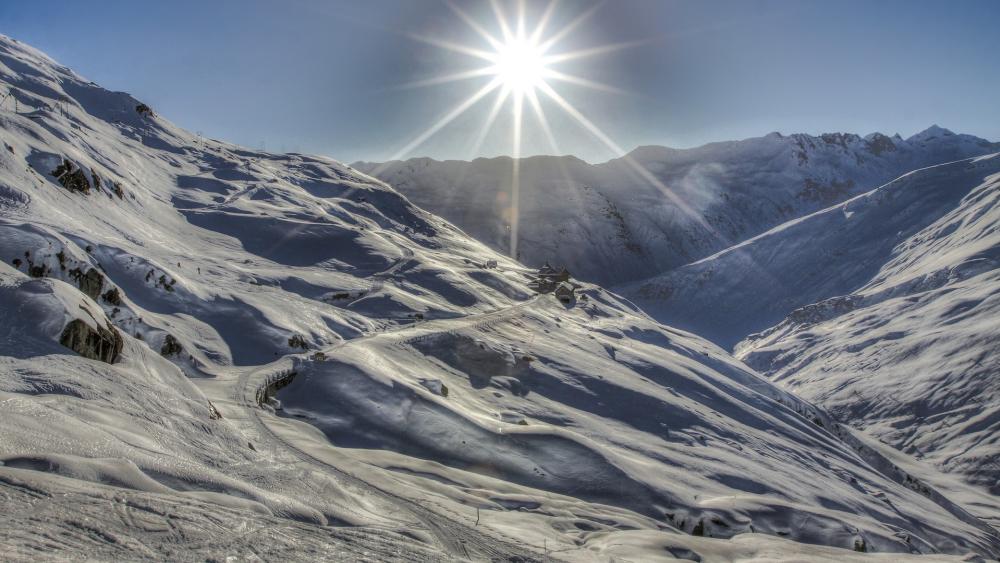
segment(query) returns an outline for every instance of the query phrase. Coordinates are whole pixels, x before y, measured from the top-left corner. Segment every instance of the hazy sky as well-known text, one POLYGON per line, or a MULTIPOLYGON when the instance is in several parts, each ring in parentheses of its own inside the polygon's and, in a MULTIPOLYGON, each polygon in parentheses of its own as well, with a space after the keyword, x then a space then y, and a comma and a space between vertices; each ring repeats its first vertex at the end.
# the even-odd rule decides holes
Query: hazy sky
MULTIPOLYGON (((780 131, 784 133, 840 131, 912 134, 932 124, 1000 141, 1000 0, 732 1, 608 0, 552 49, 554 53, 634 41, 635 46, 561 64, 557 69, 625 91, 612 93, 552 81, 555 90, 626 151, 644 143, 683 147, 780 131)), ((490 49, 443 1, 429 0, 162 1, 3 0, 0 4, 0 32, 34 45, 108 89, 128 91, 177 124, 209 136, 269 150, 323 153, 344 161, 388 159, 488 81, 487 77, 424 88, 403 87, 409 83, 482 66, 480 60, 417 41, 414 35, 490 49)), ((404 156, 465 158, 512 153, 511 106, 505 107, 476 155, 471 152, 494 99, 490 96, 404 156)), ((598 162, 616 155, 554 104, 542 101, 561 153, 569 153, 598 162)), ((555 153, 529 108, 525 121, 523 154, 555 153)), ((592 2, 561 0, 549 27, 553 32, 593 6, 592 2)), ((489 3, 456 0, 457 5, 499 36, 489 3)), ((526 1, 529 30, 548 2, 526 1)), ((515 13, 515 3, 500 0, 509 15, 515 13)))

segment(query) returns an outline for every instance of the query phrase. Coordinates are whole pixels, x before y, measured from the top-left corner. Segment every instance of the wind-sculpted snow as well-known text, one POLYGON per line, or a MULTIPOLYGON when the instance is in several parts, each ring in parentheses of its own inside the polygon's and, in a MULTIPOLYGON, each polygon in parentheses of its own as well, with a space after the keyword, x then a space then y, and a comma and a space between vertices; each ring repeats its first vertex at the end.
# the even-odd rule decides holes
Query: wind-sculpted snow
MULTIPOLYGON (((871 461, 844 444, 819 412, 777 389, 717 348, 689 334, 670 330, 631 314, 611 295, 592 287, 582 305, 569 309, 548 297, 505 323, 453 327, 449 320, 344 346, 334 359, 298 363, 296 377, 277 393, 285 415, 314 425, 325 433, 302 443, 328 439, 346 455, 380 466, 408 480, 430 479, 440 491, 461 504, 476 507, 485 522, 501 517, 492 513, 516 506, 540 526, 558 529, 564 523, 545 519, 572 517, 577 530, 605 533, 634 525, 633 519, 690 534, 724 538, 754 532, 789 537, 798 541, 852 547, 856 540, 877 551, 923 551, 945 540, 927 524, 937 519, 976 521, 955 506, 950 511, 871 469, 871 461), (628 521, 610 515, 592 516, 593 502, 626 511, 628 521), (515 498, 482 495, 499 486, 515 498)), ((980 524, 978 532, 992 538, 996 531, 980 524)))
MULTIPOLYGON (((918 170, 849 201, 784 224, 716 254, 648 280, 629 285, 621 290, 661 321, 693 331, 729 348, 747 335, 776 324, 795 309, 836 296, 847 295, 868 283, 906 245, 918 244, 910 238, 961 205, 966 196, 979 189, 987 176, 1000 172, 1000 157, 984 157, 918 170)), ((921 249, 928 261, 942 258, 934 246, 921 249)), ((965 249, 978 247, 957 240, 955 245, 965 249)))
POLYGON ((419 208, 388 186, 327 158, 253 151, 189 134, 127 94, 107 92, 30 48, 0 35, 0 82, 19 104, 0 108, 0 525, 4 559, 193 560, 576 560, 768 557, 775 549, 805 559, 839 559, 856 551, 892 551, 894 559, 933 553, 936 559, 998 556, 1000 540, 993 530, 874 447, 866 446, 822 411, 777 388, 728 354, 700 338, 656 324, 628 302, 594 286, 579 285, 572 305, 529 291, 527 270, 419 208))
MULTIPOLYGON (((705 257, 784 222, 837 203, 874 188, 910 170, 1000 150, 1000 145, 967 135, 959 135, 935 126, 908 139, 875 133, 864 138, 854 134, 788 135, 778 134, 681 150, 653 146, 641 147, 622 158, 593 166, 573 157, 531 157, 520 161, 518 257, 529 265, 539 266, 544 262, 564 264, 580 278, 604 284, 620 284, 647 278, 705 257), (660 185, 649 182, 650 174, 660 185)), ((445 218, 498 251, 510 253, 512 161, 508 158, 480 159, 469 162, 419 158, 385 163, 355 163, 358 168, 388 182, 420 206, 445 218)))
POLYGON ((961 493, 974 512, 999 522, 1000 450, 996 439, 1000 430, 1000 390, 996 377, 1000 364, 1000 191, 1000 157, 995 156, 939 168, 938 173, 974 171, 980 178, 974 190, 966 191, 960 177, 945 178, 940 188, 965 194, 958 206, 895 246, 890 258, 866 284, 850 293, 798 309, 777 325, 747 339, 737 347, 737 354, 797 393, 826 406, 837 417, 910 454, 959 475, 979 489, 961 493))

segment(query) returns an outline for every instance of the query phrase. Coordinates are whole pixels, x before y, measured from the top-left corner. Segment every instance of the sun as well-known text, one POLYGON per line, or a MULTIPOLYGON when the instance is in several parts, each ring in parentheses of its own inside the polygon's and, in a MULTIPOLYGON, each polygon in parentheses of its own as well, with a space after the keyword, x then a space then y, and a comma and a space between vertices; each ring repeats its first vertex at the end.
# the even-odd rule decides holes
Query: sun
POLYGON ((517 36, 498 46, 495 55, 495 65, 490 69, 499 80, 503 87, 518 95, 522 95, 533 92, 542 86, 545 78, 549 71, 544 52, 539 44, 524 36, 517 36))
MULTIPOLYGON (((559 68, 563 63, 600 56, 647 43, 649 38, 567 51, 553 52, 569 35, 597 12, 606 2, 597 2, 553 32, 549 29, 559 0, 550 0, 533 25, 527 25, 526 0, 488 0, 496 18, 496 31, 490 31, 451 0, 444 0, 449 8, 485 42, 484 46, 465 45, 442 38, 408 34, 411 38, 467 57, 486 62, 486 66, 408 83, 402 87, 431 87, 469 80, 485 79, 485 84, 444 114, 392 156, 388 162, 400 160, 488 96, 495 93, 495 99, 475 140, 470 145, 470 155, 475 155, 506 105, 510 106, 512 170, 509 203, 510 224, 506 225, 510 238, 508 252, 517 259, 519 219, 520 165, 524 113, 533 112, 537 127, 548 141, 553 154, 560 154, 556 136, 549 124, 544 105, 561 110, 576 124, 617 155, 637 173, 677 205, 680 210, 713 233, 713 228, 660 180, 632 158, 605 133, 557 91, 557 86, 564 85, 614 94, 628 94, 621 89, 569 73, 559 68), (509 18, 503 6, 516 5, 515 17, 509 18)), ((381 166, 372 173, 376 177, 382 172, 381 166)))

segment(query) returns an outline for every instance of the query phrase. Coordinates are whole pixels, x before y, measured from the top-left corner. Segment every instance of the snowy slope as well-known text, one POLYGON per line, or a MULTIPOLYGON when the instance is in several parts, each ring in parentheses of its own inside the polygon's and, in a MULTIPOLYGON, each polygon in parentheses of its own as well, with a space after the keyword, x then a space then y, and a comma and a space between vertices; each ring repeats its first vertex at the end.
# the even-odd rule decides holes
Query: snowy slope
POLYGON ((662 321, 695 332, 729 348, 745 336, 774 325, 797 308, 835 296, 846 295, 870 282, 883 266, 916 234, 962 205, 963 197, 983 187, 984 179, 1000 170, 1000 157, 962 161, 915 171, 872 191, 840 204, 786 223, 714 255, 653 278, 621 288, 624 294, 640 303, 645 310, 662 321))
MULTIPOLYGON (((774 327, 751 336, 737 347, 738 355, 794 392, 828 407, 833 415, 900 449, 989 491, 969 500, 975 511, 1000 522, 1000 487, 1000 387, 996 378, 1000 365, 1000 159, 995 155, 938 170, 967 168, 983 179, 955 208, 895 247, 891 256, 871 279, 856 290, 797 309, 774 327)), ((955 191, 966 192, 957 181, 948 186, 955 191)))
MULTIPOLYGON (((533 157, 521 160, 519 258, 530 265, 565 263, 579 278, 610 285, 642 279, 697 260, 789 220, 845 200, 913 169, 997 151, 998 145, 967 135, 959 135, 935 126, 907 139, 875 133, 863 138, 854 134, 790 135, 771 134, 764 137, 711 144, 687 150, 642 146, 623 158, 592 166, 573 157, 533 157), (657 187, 635 168, 638 164, 662 184, 657 187)), ((511 159, 503 158, 440 162, 425 158, 385 163, 355 163, 356 167, 390 183, 418 205, 444 217, 493 248, 509 254, 511 159)))
POLYGON ((107 92, 24 45, 0 36, 0 83, 18 102, 18 112, 0 111, 0 409, 0 546, 11 559, 68 558, 182 560, 241 558, 320 560, 607 560, 612 557, 767 560, 777 551, 792 559, 845 559, 856 549, 893 553, 892 560, 924 552, 939 560, 1000 556, 998 533, 812 406, 779 389, 721 349, 700 338, 656 324, 628 303, 597 287, 582 284, 572 305, 529 294, 523 266, 498 255, 383 184, 327 158, 262 153, 198 137, 174 126, 126 94, 107 92))

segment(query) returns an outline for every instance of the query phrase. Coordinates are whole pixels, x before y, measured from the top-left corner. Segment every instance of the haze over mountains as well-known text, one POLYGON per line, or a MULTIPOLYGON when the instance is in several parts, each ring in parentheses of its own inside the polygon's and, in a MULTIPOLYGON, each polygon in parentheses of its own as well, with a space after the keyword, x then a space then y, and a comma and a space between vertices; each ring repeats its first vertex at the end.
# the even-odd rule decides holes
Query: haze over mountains
MULTIPOLYGON (((907 139, 877 133, 866 136, 836 133, 817 136, 771 134, 761 138, 715 143, 692 149, 640 147, 621 159, 593 165, 570 156, 524 158, 520 166, 520 201, 519 260, 536 267, 548 260, 565 264, 577 277, 609 286, 643 279, 702 258, 784 222, 874 188, 910 170, 996 151, 1000 146, 977 137, 957 134, 935 126, 907 139), (663 184, 657 187, 635 169, 637 163, 663 184)), ((498 251, 509 254, 512 160, 501 158, 438 162, 424 158, 384 163, 356 163, 352 166, 385 180, 418 205, 445 218, 498 251)))
MULTIPOLYGON (((936 158, 954 160, 991 150, 983 140, 932 130, 914 138, 773 136, 685 151, 642 149, 631 156, 661 177, 686 179, 681 192, 713 227, 709 231, 640 183, 623 161, 594 166, 569 158, 527 160, 522 172, 556 188, 525 191, 524 253, 568 263, 576 276, 611 282, 638 280, 688 263, 793 218, 822 248, 863 248, 857 269, 834 285, 805 285, 778 308, 734 319, 734 326, 767 329, 737 347, 746 363, 701 336, 660 323, 614 292, 580 279, 566 302, 531 290, 532 269, 504 256, 499 206, 505 160, 426 166, 436 197, 399 173, 388 185, 329 158, 255 151, 185 132, 130 95, 105 90, 29 47, 0 35, 0 83, 19 105, 0 111, 0 465, 0 549, 11 559, 223 560, 229 557, 304 560, 709 560, 752 559, 863 560, 880 551, 892 560, 983 560, 1000 556, 999 511, 988 492, 995 419, 973 414, 992 397, 988 374, 995 372, 997 157, 985 157, 933 168, 831 209, 830 205, 936 158), (858 394, 830 392, 827 366, 880 378, 858 394), (880 341, 893 342, 898 371, 876 372, 867 353, 880 341), (828 234, 828 214, 867 224, 864 240, 828 234), (908 369, 949 369, 947 378, 925 371, 926 393, 902 394, 908 369), (914 351, 936 330, 935 350, 947 363, 928 366, 914 351), (410 201, 458 208, 462 230, 410 201), (475 172, 481 191, 462 189, 448 167, 475 172), (888 397, 929 409, 910 420, 888 397), (760 374, 752 366, 810 392, 798 396, 760 374), (901 238, 874 243, 898 219, 901 238), (563 163, 588 186, 559 180, 563 163), (965 412, 955 405, 978 393, 984 401, 965 412), (847 354, 838 351, 847 334, 857 340, 847 354), (858 326, 846 334, 827 322, 858 326), (835 346, 840 363, 824 364, 835 346), (906 427, 926 438, 906 439, 906 427)), ((804 244, 754 258, 773 273, 814 251, 804 244)), ((781 234, 755 238, 763 248, 781 234)))

